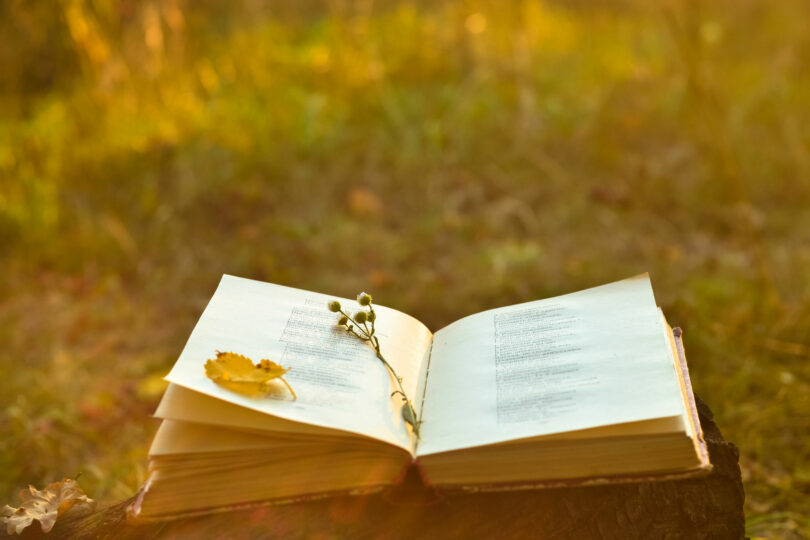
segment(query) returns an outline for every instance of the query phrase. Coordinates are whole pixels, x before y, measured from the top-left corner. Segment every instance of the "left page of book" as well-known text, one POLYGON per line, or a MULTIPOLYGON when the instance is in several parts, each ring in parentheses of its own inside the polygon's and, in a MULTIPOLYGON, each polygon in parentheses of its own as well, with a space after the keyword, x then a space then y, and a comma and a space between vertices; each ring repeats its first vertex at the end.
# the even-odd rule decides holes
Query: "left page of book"
MULTIPOLYGON (((337 327, 337 315, 327 310, 329 300, 338 299, 350 313, 359 309, 356 301, 252 280, 225 275, 197 324, 178 360, 166 379, 172 383, 250 409, 293 421, 355 433, 383 441, 410 451, 413 437, 401 416, 397 399, 391 399, 391 378, 368 345, 337 327), (205 375, 205 361, 216 357, 216 351, 233 352, 247 356, 256 363, 264 357, 292 369, 283 376, 298 394, 294 401, 283 383, 277 380, 268 396, 250 397, 221 387, 205 375)), ((376 332, 385 346, 384 354, 400 375, 408 393, 415 394, 421 366, 432 337, 428 329, 414 318, 392 309, 374 305, 377 312, 376 332)))

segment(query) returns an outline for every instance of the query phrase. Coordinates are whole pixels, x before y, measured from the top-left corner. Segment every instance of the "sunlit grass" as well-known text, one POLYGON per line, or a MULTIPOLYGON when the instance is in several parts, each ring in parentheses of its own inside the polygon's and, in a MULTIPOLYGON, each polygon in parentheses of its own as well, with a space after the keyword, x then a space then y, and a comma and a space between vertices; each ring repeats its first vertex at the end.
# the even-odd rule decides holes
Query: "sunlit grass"
POLYGON ((6 277, 0 285, 1 400, 0 491, 7 500, 18 487, 82 473, 82 482, 96 499, 121 500, 144 480, 145 455, 155 424, 149 417, 162 390, 158 376, 170 368, 222 271, 343 296, 370 289, 381 302, 418 316, 434 329, 477 310, 568 292, 649 270, 669 322, 683 327, 695 389, 710 403, 727 438, 741 447, 750 534, 794 538, 810 535, 810 394, 810 60, 807 5, 799 2, 641 3, 466 2, 250 6, 225 10, 159 1, 131 9, 109 0, 66 3, 63 12, 19 4, 3 7, 0 28, 16 46, 0 80, 0 248, 6 277))

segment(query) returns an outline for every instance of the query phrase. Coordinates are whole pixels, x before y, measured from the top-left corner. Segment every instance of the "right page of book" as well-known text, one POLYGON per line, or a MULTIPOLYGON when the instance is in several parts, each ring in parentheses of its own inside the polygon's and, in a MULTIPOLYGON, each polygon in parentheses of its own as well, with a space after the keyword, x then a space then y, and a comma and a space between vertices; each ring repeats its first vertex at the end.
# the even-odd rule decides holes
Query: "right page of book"
POLYGON ((554 298, 491 310, 466 317, 435 333, 426 386, 418 454, 425 455, 524 438, 595 427, 684 414, 684 405, 664 324, 658 312, 648 274, 554 298))

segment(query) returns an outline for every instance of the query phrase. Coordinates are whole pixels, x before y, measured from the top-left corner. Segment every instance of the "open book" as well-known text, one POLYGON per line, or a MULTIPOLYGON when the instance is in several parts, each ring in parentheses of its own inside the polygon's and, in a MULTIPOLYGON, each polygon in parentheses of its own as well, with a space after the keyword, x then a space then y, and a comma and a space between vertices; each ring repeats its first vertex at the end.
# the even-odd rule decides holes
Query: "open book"
MULTIPOLYGON (((422 423, 418 439, 400 414, 401 397, 392 395, 392 380, 370 346, 336 326, 336 315, 326 308, 332 296, 224 275, 168 378, 170 384, 155 415, 163 420, 150 450, 150 476, 132 510, 137 517, 157 519, 269 501, 283 502, 343 493, 369 493, 397 483, 414 463, 426 485, 449 490, 491 490, 639 480, 697 474, 710 470, 681 346, 656 305, 648 275, 644 275, 562 296, 476 313, 433 333, 412 316, 377 305, 376 329, 383 353, 399 375, 422 423), (218 351, 235 351, 255 360, 265 357, 292 369, 284 376, 298 396, 295 400, 280 381, 265 397, 248 397, 221 387, 205 376, 204 363, 218 351)), ((352 313, 360 307, 353 300, 339 299, 352 313)))

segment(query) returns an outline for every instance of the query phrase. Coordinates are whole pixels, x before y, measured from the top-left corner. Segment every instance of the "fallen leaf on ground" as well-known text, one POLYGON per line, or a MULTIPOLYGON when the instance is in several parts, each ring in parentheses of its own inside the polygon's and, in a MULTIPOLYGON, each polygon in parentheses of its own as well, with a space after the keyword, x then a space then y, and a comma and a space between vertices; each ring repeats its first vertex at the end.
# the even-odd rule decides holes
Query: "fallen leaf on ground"
POLYGON ((363 187, 355 187, 348 193, 348 203, 351 213, 358 217, 371 217, 381 215, 383 208, 383 204, 380 198, 374 192, 367 188, 363 187))
POLYGON ((217 351, 217 358, 207 360, 205 367, 207 376, 218 384, 233 391, 246 395, 266 394, 270 389, 269 381, 278 378, 287 386, 294 399, 298 398, 289 383, 282 376, 290 370, 268 359, 263 359, 255 366, 251 359, 237 353, 217 351))
POLYGON ((89 511, 94 510, 96 502, 85 495, 74 479, 65 479, 60 482, 51 483, 42 491, 38 490, 31 486, 20 491, 19 495, 22 502, 18 509, 7 505, 0 511, 7 528, 7 534, 19 534, 36 520, 40 522, 42 531, 46 533, 50 532, 58 517, 74 506, 81 507, 89 511))

